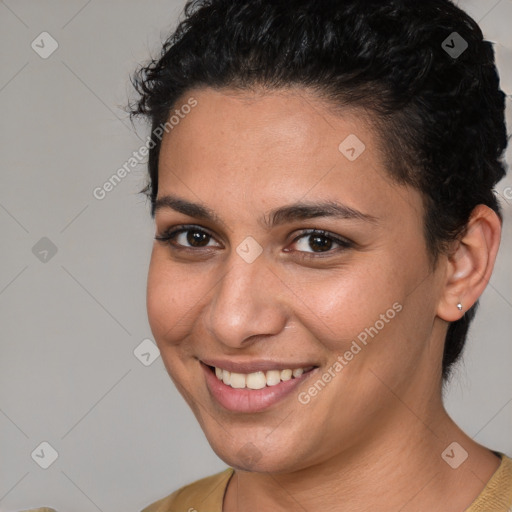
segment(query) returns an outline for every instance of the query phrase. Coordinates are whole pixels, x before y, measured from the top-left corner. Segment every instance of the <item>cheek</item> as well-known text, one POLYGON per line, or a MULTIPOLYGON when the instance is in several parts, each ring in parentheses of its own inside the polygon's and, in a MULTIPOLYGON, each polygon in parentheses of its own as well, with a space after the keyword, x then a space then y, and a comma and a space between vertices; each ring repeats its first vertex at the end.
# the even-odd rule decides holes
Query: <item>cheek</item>
POLYGON ((393 304, 403 296, 401 283, 396 279, 389 279, 389 270, 385 271, 383 259, 377 264, 372 266, 360 262, 357 266, 351 265, 323 273, 318 273, 316 279, 310 274, 295 276, 286 283, 294 293, 295 312, 301 317, 300 321, 330 353, 343 351, 364 329, 374 325, 380 319, 380 315, 391 309, 391 316, 394 316, 393 304))
POLYGON ((160 349, 165 345, 177 343, 186 335, 191 319, 194 304, 197 300, 196 295, 200 295, 203 290, 198 281, 192 276, 190 271, 185 272, 174 264, 170 264, 160 250, 154 249, 148 273, 146 303, 149 323, 156 341, 160 349))
POLYGON ((156 263, 154 258, 152 258, 149 270, 147 283, 146 304, 149 323, 157 344, 160 346, 161 340, 165 331, 169 329, 173 322, 176 310, 173 306, 174 301, 172 296, 168 293, 169 289, 168 280, 162 276, 162 271, 161 266, 156 263))
POLYGON ((187 335, 189 331, 187 324, 187 313, 191 308, 186 306, 190 302, 187 297, 186 289, 190 289, 190 281, 183 278, 183 272, 177 272, 175 266, 170 265, 168 261, 154 250, 149 268, 147 284, 146 304, 149 324, 163 361, 169 375, 180 392, 187 400, 188 394, 181 382, 186 379, 187 373, 181 361, 180 355, 183 349, 182 341, 187 335))
MULTIPOLYGON (((330 391, 343 394, 349 390, 350 394, 358 397, 367 396, 363 403, 373 400, 382 384, 369 370, 373 371, 387 382, 392 383, 403 378, 419 364, 423 349, 421 341, 429 336, 429 320, 419 307, 428 308, 424 291, 431 285, 421 270, 397 255, 389 253, 378 258, 372 257, 372 263, 351 266, 336 273, 314 285, 311 280, 298 281, 294 290, 306 305, 299 321, 318 341, 320 349, 329 355, 329 366, 336 377, 330 391), (333 367, 335 360, 343 366, 333 367)), ((351 407, 358 407, 356 403, 351 407)))

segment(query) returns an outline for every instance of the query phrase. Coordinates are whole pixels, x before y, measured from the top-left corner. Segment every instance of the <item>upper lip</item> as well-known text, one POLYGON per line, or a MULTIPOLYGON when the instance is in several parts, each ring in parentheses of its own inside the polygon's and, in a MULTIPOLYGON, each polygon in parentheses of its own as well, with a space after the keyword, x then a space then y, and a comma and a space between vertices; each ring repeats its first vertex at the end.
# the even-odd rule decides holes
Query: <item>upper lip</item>
POLYGON ((245 374, 252 373, 259 371, 264 371, 290 369, 314 367, 319 366, 309 362, 281 362, 273 360, 254 360, 242 362, 236 362, 228 360, 214 359, 202 359, 201 362, 208 366, 216 367, 225 370, 232 372, 245 374))

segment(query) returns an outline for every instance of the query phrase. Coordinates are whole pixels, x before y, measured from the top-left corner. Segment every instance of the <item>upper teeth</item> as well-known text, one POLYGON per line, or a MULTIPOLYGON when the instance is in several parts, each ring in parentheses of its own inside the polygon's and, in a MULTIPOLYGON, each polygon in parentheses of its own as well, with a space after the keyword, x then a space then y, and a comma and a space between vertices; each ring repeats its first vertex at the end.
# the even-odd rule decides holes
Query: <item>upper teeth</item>
POLYGON ((259 371, 247 374, 244 374, 232 372, 215 367, 215 373, 218 379, 223 381, 225 385, 229 385, 233 388, 238 388, 261 389, 267 386, 273 386, 278 384, 282 381, 287 381, 294 377, 299 377, 306 371, 310 370, 313 367, 279 370, 259 371))

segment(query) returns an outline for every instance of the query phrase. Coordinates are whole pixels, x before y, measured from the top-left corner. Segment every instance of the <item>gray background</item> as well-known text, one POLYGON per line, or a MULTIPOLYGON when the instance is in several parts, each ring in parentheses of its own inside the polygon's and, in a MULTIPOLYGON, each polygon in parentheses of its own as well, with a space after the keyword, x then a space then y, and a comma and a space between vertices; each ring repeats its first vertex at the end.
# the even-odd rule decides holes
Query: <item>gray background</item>
MULTIPOLYGON (((140 124, 135 132, 122 108, 131 90, 127 75, 159 49, 159 43, 173 26, 185 2, 169 0, 134 1, 106 0, 41 1, 11 0, 0 2, 0 83, 1 147, 0 228, 1 232, 0 309, 1 354, 0 363, 0 512, 46 505, 63 512, 93 511, 134 512, 184 484, 227 467, 210 448, 195 419, 167 376, 160 357, 146 367, 133 353, 143 340, 151 337, 145 309, 145 286, 153 232, 148 203, 138 192, 145 182, 145 163, 139 165, 101 201, 94 198, 92 191, 111 177, 144 143, 149 130, 140 124), (30 45, 46 30, 60 45, 52 55, 43 59, 30 45), (46 440, 59 456, 46 470, 37 465, 49 461, 50 450, 38 446, 46 440)), ((470 436, 492 448, 512 455, 512 343, 512 274, 509 267, 512 250, 512 188, 512 176, 496 187, 503 200, 505 219, 501 253, 471 334, 464 360, 446 394, 447 409, 470 436)), ((487 39, 495 41, 503 90, 512 96, 512 35, 508 29, 512 15, 512 0, 476 0, 459 2, 480 24, 487 39)), ((509 130, 512 125, 512 98, 507 97, 509 130)), ((43 52, 50 48, 50 39, 45 39, 43 52)), ((512 162, 511 148, 506 161, 512 162)))

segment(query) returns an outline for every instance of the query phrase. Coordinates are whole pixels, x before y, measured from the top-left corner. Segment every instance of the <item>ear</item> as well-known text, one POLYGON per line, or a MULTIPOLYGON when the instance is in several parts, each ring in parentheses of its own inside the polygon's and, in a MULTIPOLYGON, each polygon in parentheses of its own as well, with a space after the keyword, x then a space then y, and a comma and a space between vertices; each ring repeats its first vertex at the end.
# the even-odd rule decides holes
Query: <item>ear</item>
POLYGON ((501 221, 497 214, 490 208, 482 204, 475 207, 468 222, 466 233, 461 240, 456 243, 447 260, 446 273, 443 293, 438 304, 437 315, 444 320, 450 322, 459 320, 464 314, 478 299, 483 292, 491 276, 500 243, 501 233, 501 221), (457 309, 458 304, 462 304, 462 310, 457 309))

